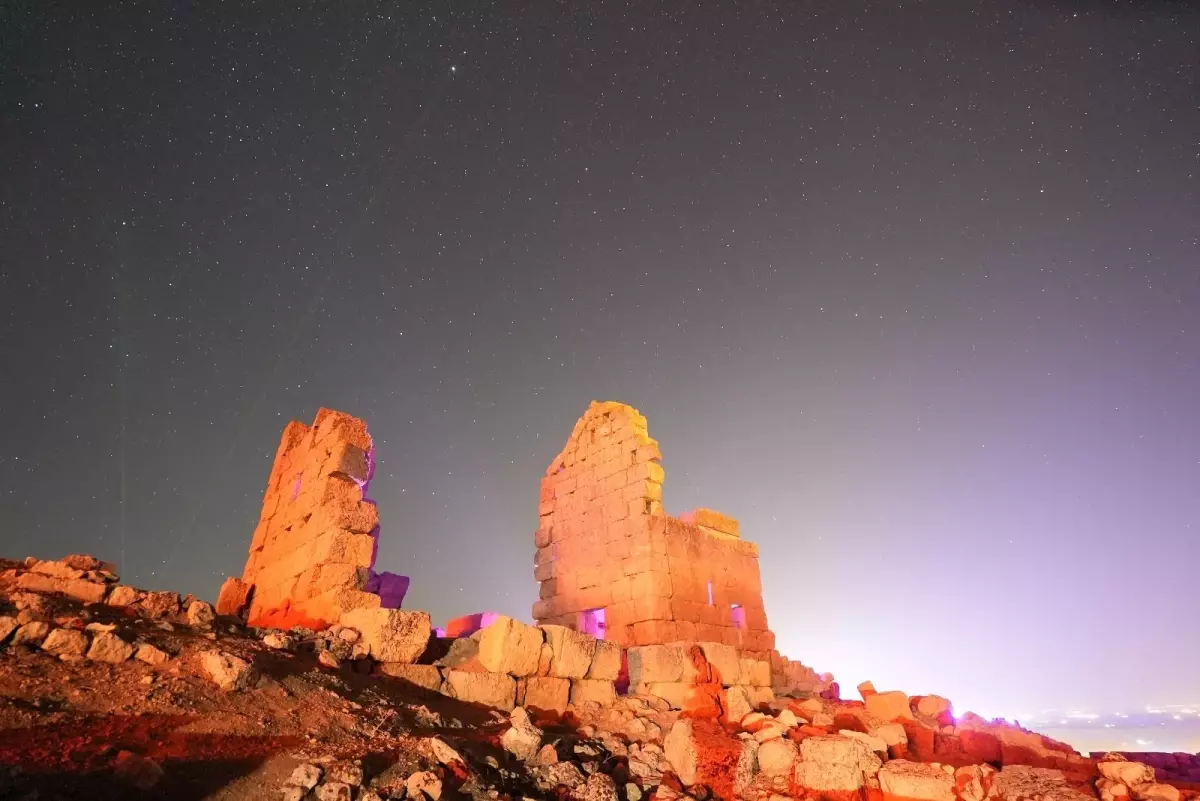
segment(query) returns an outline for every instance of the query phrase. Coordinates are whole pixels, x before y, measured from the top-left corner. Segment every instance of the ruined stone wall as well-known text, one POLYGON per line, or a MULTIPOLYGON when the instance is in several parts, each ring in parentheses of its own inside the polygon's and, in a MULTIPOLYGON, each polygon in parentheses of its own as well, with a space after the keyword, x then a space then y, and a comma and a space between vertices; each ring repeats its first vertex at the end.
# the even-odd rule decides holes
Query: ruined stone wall
POLYGON ((378 514, 375 504, 363 497, 372 469, 372 442, 364 422, 347 414, 321 408, 311 427, 294 420, 285 428, 268 483, 260 517, 241 579, 230 579, 222 588, 217 610, 225 615, 241 612, 248 605, 249 624, 256 626, 286 628, 297 625, 320 628, 337 621, 345 610, 381 606, 381 596, 365 591, 393 583, 372 573, 378 534, 378 514))
POLYGON ((646 419, 632 407, 614 402, 593 402, 576 426, 562 451, 551 463, 542 481, 534 577, 540 582, 540 598, 532 612, 538 623, 566 625, 628 646, 702 640, 731 645, 765 659, 775 644, 763 608, 757 546, 740 538, 736 520, 702 509, 678 519, 665 515, 662 504, 663 471, 658 443, 648 435, 646 419))

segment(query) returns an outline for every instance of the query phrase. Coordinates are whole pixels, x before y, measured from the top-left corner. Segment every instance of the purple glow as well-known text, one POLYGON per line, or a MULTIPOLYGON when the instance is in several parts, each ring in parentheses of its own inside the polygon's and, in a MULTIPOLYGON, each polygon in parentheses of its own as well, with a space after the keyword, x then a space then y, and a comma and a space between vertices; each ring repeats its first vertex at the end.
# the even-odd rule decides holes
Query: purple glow
POLYGON ((373 570, 366 587, 367 591, 379 595, 381 599, 381 607, 387 609, 397 609, 401 607, 411 582, 410 577, 389 572, 375 573, 373 570))
POLYGON ((742 630, 746 628, 746 615, 745 610, 740 604, 731 604, 731 610, 734 627, 742 630))
POLYGON ((600 639, 605 639, 606 628, 605 611, 603 608, 586 610, 580 613, 578 627, 580 631, 600 639))

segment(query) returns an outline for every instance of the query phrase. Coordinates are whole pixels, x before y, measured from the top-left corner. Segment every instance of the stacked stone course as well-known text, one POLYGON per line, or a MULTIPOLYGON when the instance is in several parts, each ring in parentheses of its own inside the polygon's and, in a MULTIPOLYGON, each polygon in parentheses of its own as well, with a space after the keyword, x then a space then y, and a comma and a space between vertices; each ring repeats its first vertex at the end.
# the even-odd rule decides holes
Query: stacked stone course
POLYGON ((358 608, 378 608, 383 604, 380 596, 367 590, 393 585, 371 573, 377 546, 379 516, 375 504, 363 496, 372 471, 372 442, 365 423, 349 415, 324 408, 319 410, 311 427, 294 420, 284 430, 265 493, 260 519, 253 535, 249 555, 241 579, 230 578, 221 589, 217 610, 223 614, 238 614, 247 606, 250 625, 285 628, 297 625, 321 628, 337 621, 343 612, 358 608))
POLYGON ((602 618, 604 638, 626 645, 648 645, 679 641, 709 641, 734 646, 765 660, 775 645, 763 607, 757 545, 741 539, 736 519, 702 508, 675 519, 665 514, 662 503, 664 474, 658 443, 649 436, 645 417, 629 406, 614 402, 594 402, 576 425, 562 452, 552 461, 542 481, 534 574, 540 585, 540 598, 532 611, 536 621, 595 631, 602 618))

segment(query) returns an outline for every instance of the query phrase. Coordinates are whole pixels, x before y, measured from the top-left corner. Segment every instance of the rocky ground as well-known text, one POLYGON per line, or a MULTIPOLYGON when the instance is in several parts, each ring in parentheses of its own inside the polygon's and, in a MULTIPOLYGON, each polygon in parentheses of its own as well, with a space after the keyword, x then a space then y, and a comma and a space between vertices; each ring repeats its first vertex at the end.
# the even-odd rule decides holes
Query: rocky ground
POLYGON ((910 799, 917 801, 1194 801, 1197 787, 1185 782, 1193 758, 1179 754, 1169 770, 1119 758, 1090 759, 1032 732, 966 715, 955 718, 946 699, 877 692, 864 686, 865 703, 819 698, 780 698, 768 708, 751 709, 746 697, 703 682, 703 673, 719 669, 693 649, 698 690, 681 711, 656 696, 625 696, 606 706, 591 702, 573 705, 563 718, 532 718, 521 706, 508 713, 468 704, 381 673, 352 628, 280 631, 247 628, 235 619, 219 618, 205 601, 122 586, 110 567, 90 557, 75 556, 59 561, 0 561, 0 799, 162 799, 370 801, 387 798, 570 799, 577 801, 640 801, 644 799, 910 799))

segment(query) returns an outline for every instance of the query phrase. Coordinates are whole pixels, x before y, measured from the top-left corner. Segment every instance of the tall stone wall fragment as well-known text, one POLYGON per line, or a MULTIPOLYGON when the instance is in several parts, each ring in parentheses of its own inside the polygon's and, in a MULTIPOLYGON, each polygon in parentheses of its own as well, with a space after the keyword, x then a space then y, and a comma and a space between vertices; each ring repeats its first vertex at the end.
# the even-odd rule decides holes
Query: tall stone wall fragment
POLYGON ((301 625, 319 629, 338 621, 344 611, 397 605, 407 586, 397 577, 372 572, 377 545, 379 517, 375 504, 364 496, 373 468, 372 443, 365 422, 347 414, 322 408, 310 427, 294 420, 284 430, 265 493, 260 518, 252 538, 248 559, 240 579, 227 581, 217 607, 222 614, 240 614, 245 607, 250 625, 283 628, 301 625), (368 581, 373 589, 386 590, 390 603, 384 603, 379 595, 368 591, 368 581))

